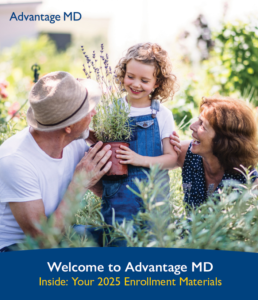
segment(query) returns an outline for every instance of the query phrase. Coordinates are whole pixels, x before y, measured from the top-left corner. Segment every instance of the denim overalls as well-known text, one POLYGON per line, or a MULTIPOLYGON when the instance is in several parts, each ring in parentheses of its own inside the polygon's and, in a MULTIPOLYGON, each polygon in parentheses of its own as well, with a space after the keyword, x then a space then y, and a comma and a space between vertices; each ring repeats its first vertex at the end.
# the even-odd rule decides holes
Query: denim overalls
MULTIPOLYGON (((137 196, 126 187, 129 186, 134 190, 138 192, 137 186, 133 183, 133 179, 137 178, 141 180, 146 180, 147 176, 142 170, 149 172, 149 168, 138 167, 130 165, 128 165, 128 177, 118 180, 110 180, 102 179, 103 187, 102 207, 101 212, 107 224, 112 225, 113 213, 115 222, 122 223, 123 219, 130 220, 141 210, 143 210, 143 203, 141 198, 137 196)), ((130 118, 130 123, 132 127, 133 134, 129 142, 130 145, 130 149, 143 156, 149 156, 153 157, 160 156, 163 154, 161 147, 161 140, 158 122, 156 116, 159 110, 160 104, 158 100, 152 100, 151 106, 152 114, 130 118)), ((73 227, 77 233, 83 235, 90 235, 101 247, 103 244, 103 231, 108 235, 108 230, 98 229, 88 225, 77 225, 73 227)), ((116 240, 108 244, 110 247, 126 247, 126 240, 116 240)), ((162 200, 169 192, 169 186, 167 186, 162 193, 154 200, 158 201, 162 200)), ((168 183, 169 181, 168 171, 162 171, 162 181, 168 183)))
MULTIPOLYGON (((137 186, 133 183, 133 179, 137 178, 144 181, 147 177, 143 170, 148 172, 149 168, 138 167, 130 165, 128 165, 128 177, 126 178, 114 181, 110 180, 102 180, 103 185, 102 212, 104 219, 107 224, 112 224, 113 210, 115 215, 115 221, 121 223, 123 219, 130 220, 133 218, 132 216, 137 214, 142 208, 142 199, 129 190, 126 186, 130 186, 134 190, 138 192, 137 186)), ((133 133, 129 143, 130 145, 130 149, 143 156, 157 157, 163 154, 161 147, 161 140, 158 122, 156 116, 159 110, 160 104, 158 100, 152 100, 151 106, 152 114, 148 115, 133 117, 130 118, 130 123, 132 127, 133 133)), ((169 181, 168 171, 164 174, 162 180, 166 179, 168 183, 169 181)))

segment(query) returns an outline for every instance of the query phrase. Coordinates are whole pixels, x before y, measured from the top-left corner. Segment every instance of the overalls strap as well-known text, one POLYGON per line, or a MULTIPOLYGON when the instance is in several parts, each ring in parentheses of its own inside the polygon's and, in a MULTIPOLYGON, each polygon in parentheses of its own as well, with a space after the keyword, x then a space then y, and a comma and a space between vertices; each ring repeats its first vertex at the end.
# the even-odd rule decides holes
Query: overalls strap
POLYGON ((157 111, 161 110, 160 109, 160 102, 157 100, 152 100, 151 103, 151 109, 153 109, 157 111))
POLYGON ((154 100, 154 98, 151 102, 152 118, 156 118, 156 115, 157 113, 160 109, 160 102, 158 100, 154 100), (156 111, 154 114, 154 110, 156 111))

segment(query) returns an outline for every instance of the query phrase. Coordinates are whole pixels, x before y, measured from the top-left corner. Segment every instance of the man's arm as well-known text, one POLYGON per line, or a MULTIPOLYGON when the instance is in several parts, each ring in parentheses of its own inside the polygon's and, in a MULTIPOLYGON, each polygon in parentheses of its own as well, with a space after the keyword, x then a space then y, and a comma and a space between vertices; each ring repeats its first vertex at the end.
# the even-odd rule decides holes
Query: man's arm
MULTIPOLYGON (((25 234, 28 234, 34 238, 38 237, 43 235, 42 231, 35 224, 41 224, 47 221, 47 218, 45 214, 44 202, 40 199, 36 200, 24 202, 10 202, 9 205, 12 212, 17 222, 25 234)), ((54 223, 54 227, 62 230, 64 227, 65 217, 64 219, 65 211, 67 211, 67 204, 63 199, 54 213, 53 212, 54 223)))
POLYGON ((42 220, 46 220, 46 218, 44 206, 42 199, 37 200, 24 202, 10 202, 9 205, 14 216, 17 222, 25 234, 29 234, 33 237, 35 237, 39 235, 42 235, 42 233, 35 225, 35 223, 39 223, 42 220))
MULTIPOLYGON (((91 189, 96 195, 101 196, 102 194, 102 188, 99 181, 102 176, 108 172, 112 164, 111 162, 106 164, 111 154, 108 146, 104 147, 101 151, 99 151, 103 144, 104 143, 100 142, 85 155, 77 166, 72 180, 68 188, 68 193, 74 193, 78 190, 83 194, 87 189, 91 189), (80 175, 83 180, 77 180, 80 175), (79 185, 83 182, 83 186, 79 185)), ((45 213, 44 203, 41 198, 36 200, 21 202, 9 202, 10 208, 17 222, 25 234, 29 234, 34 238, 43 234, 34 224, 43 222, 47 220, 45 213)), ((69 210, 69 205, 63 199, 53 214, 55 227, 62 229, 64 224, 65 219, 64 216, 66 211, 69 210)))

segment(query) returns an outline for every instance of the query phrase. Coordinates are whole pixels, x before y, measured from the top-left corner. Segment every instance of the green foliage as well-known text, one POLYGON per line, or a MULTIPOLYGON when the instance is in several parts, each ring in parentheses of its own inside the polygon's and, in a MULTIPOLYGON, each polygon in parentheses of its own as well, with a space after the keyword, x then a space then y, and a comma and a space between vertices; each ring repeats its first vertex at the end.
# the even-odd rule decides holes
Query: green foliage
POLYGON ((74 183, 75 183, 73 189, 68 189, 63 200, 61 205, 65 204, 61 212, 63 219, 63 226, 57 226, 54 215, 49 216, 48 219, 42 219, 36 226, 43 233, 36 238, 33 238, 27 234, 25 241, 19 244, 19 248, 22 250, 49 248, 87 247, 96 246, 94 242, 87 237, 76 234, 72 227, 73 224, 83 224, 83 222, 92 223, 92 225, 97 226, 102 222, 97 220, 99 217, 101 221, 99 212, 100 208, 100 199, 98 199, 89 191, 84 195, 84 185, 86 181, 84 174, 76 177, 74 183), (87 197, 87 203, 85 206, 85 201, 83 197, 87 197), (87 215, 91 216, 90 221, 87 215))
POLYGON ((258 32, 257 21, 248 23, 249 24, 238 21, 232 23, 224 24, 222 30, 215 35, 215 44, 216 46, 214 50, 211 54, 211 59, 205 62, 207 73, 215 86, 214 86, 213 90, 227 96, 237 92, 242 96, 244 96, 248 89, 258 89, 258 84, 256 79, 258 75, 258 32))
POLYGON ((103 95, 100 103, 97 108, 97 114, 93 118, 93 126, 97 139, 103 142, 114 141, 125 141, 130 139, 131 135, 131 130, 129 120, 129 116, 130 110, 129 106, 126 106, 124 102, 118 100, 120 97, 113 94, 110 98, 103 95))
MULTIPOLYGON (((32 65, 36 63, 40 66, 40 77, 48 73, 59 70, 66 71, 72 74, 76 77, 82 77, 83 74, 81 68, 82 59, 80 59, 79 50, 77 50, 72 47, 64 52, 57 52, 55 45, 46 35, 42 35, 38 39, 22 40, 15 45, 0 52, 0 78, 5 78, 9 84, 7 88, 8 95, 8 99, 0 99, 0 107, 1 118, 8 118, 7 111, 9 106, 17 101, 22 106, 25 102, 29 92, 33 84, 33 73, 31 69, 32 65), (4 103, 4 106, 1 103, 4 103)), ((27 123, 20 125, 18 121, 18 127, 23 128, 27 123)), ((26 112, 28 105, 24 109, 26 112)))
POLYGON ((7 139, 16 133, 16 124, 13 122, 2 122, 0 125, 0 145, 7 139))
POLYGON ((198 108, 196 96, 195 87, 196 83, 193 79, 188 79, 184 84, 181 89, 180 93, 176 94, 175 101, 170 107, 172 111, 174 118, 175 121, 178 125, 179 129, 183 129, 184 132, 187 128, 187 126, 193 117, 197 114, 198 108))
POLYGON ((8 101, 8 94, 6 90, 8 83, 7 81, 3 80, 4 81, 0 81, 0 145, 8 138, 15 134, 17 130, 15 119, 20 121, 21 124, 23 121, 23 116, 19 115, 17 110, 20 104, 16 103, 7 110, 7 108, 6 103, 10 103, 8 101), (8 112, 12 114, 12 118, 7 121, 8 112))
POLYGON ((126 239, 128 247, 156 247, 179 248, 208 249, 237 251, 258 252, 258 193, 251 184, 251 176, 246 169, 247 184, 232 188, 232 183, 235 187, 237 182, 229 182, 219 193, 221 201, 217 201, 217 197, 211 198, 196 210, 186 211, 183 202, 183 194, 180 170, 172 171, 170 175, 170 194, 160 202, 155 202, 155 196, 160 193, 165 186, 160 171, 157 166, 152 168, 148 178, 148 182, 135 179, 135 183, 139 190, 139 195, 143 199, 145 211, 138 213, 132 221, 124 221, 121 225, 113 221, 112 226, 104 223, 100 212, 101 200, 88 191, 81 202, 82 196, 81 190, 71 194, 67 199, 68 210, 65 216, 66 224, 64 236, 59 229, 53 228, 53 221, 49 221, 39 228, 46 234, 37 240, 27 237, 26 241, 19 246, 23 249, 33 249, 55 247, 61 248, 70 247, 86 247, 96 245, 86 236, 80 236, 74 233, 70 224, 88 224, 100 228, 110 228, 110 239, 126 239), (74 220, 74 212, 78 209, 76 215, 74 220))
POLYGON ((31 81, 33 74, 31 70, 31 66, 36 63, 41 66, 40 74, 43 75, 57 70, 69 72, 78 77, 79 74, 83 74, 80 67, 82 62, 79 55, 79 51, 72 47, 64 52, 57 52, 55 44, 45 35, 41 35, 38 39, 22 40, 13 47, 4 49, 1 53, 0 58, 0 70, 1 72, 5 71, 6 78, 10 83, 11 85, 16 84, 26 76, 31 81))
POLYGON ((99 63, 95 56, 95 51, 93 51, 92 59, 87 55, 82 45, 82 50, 87 62, 86 67, 83 69, 87 78, 93 78, 97 80, 102 90, 101 100, 96 109, 98 113, 93 118, 93 127, 97 139, 103 142, 114 141, 125 141, 130 139, 131 135, 131 129, 129 121, 130 106, 126 106, 124 102, 120 100, 122 97, 121 89, 116 85, 114 76, 108 61, 108 55, 104 55, 103 45, 102 43, 100 52, 99 63))
POLYGON ((136 186, 138 187, 145 206, 145 212, 139 212, 135 217, 134 222, 125 222, 121 225, 113 224, 115 233, 121 238, 125 238, 128 242, 128 246, 139 247, 166 247, 226 250, 256 252, 258 251, 258 211, 257 206, 258 202, 257 193, 252 187, 250 183, 250 176, 247 175, 248 181, 247 185, 243 186, 238 186, 237 190, 232 188, 232 183, 227 185, 220 193, 221 201, 218 202, 216 197, 210 198, 209 201, 196 210, 191 211, 187 214, 183 214, 184 210, 181 199, 174 194, 176 191, 172 190, 170 196, 164 199, 163 202, 155 203, 155 196, 163 186, 161 181, 158 185, 156 177, 159 170, 155 167, 151 170, 148 183, 135 179, 136 186))
POLYGON ((46 35, 42 35, 38 39, 22 40, 15 45, 0 52, 0 79, 4 78, 7 81, 0 81, 0 145, 8 138, 13 135, 17 131, 22 130, 26 125, 26 112, 28 108, 28 104, 27 100, 28 94, 33 84, 33 73, 31 69, 31 66, 36 63, 40 66, 40 77, 50 72, 59 70, 66 71, 72 74, 76 77, 82 77, 83 73, 81 69, 82 60, 80 58, 78 47, 70 47, 66 52, 57 52, 55 45, 46 35), (6 89, 7 93, 3 92, 3 84, 6 89), (14 115, 19 108, 21 108, 18 114, 14 115))
POLYGON ((88 190, 84 196, 83 199, 80 204, 80 207, 75 216, 76 218, 76 223, 77 225, 81 224, 85 224, 97 226, 101 226, 103 223, 103 219, 101 213, 101 198, 97 197, 95 194, 88 190))

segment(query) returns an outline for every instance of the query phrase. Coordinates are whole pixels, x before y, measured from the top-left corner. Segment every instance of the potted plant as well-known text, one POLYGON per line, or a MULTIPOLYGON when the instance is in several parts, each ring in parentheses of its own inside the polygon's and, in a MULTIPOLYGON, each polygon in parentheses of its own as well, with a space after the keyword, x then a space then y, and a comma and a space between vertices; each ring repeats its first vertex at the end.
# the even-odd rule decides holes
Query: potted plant
POLYGON ((94 51, 91 59, 84 50, 83 45, 81 47, 87 63, 83 66, 83 70, 87 78, 96 79, 100 85, 102 92, 101 100, 96 109, 97 113, 93 118, 93 127, 96 140, 104 142, 103 147, 108 144, 111 145, 112 155, 108 161, 112 161, 112 166, 110 170, 106 175, 110 179, 116 179, 128 176, 128 166, 119 163, 120 159, 116 159, 116 150, 120 148, 120 145, 129 146, 128 142, 131 138, 132 130, 129 119, 130 106, 126 106, 123 101, 119 101, 122 97, 122 90, 116 83, 115 76, 112 72, 108 59, 108 54, 104 55, 104 48, 102 43, 98 61, 94 51))

